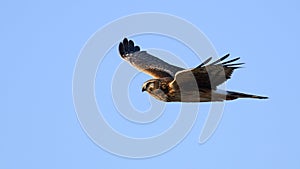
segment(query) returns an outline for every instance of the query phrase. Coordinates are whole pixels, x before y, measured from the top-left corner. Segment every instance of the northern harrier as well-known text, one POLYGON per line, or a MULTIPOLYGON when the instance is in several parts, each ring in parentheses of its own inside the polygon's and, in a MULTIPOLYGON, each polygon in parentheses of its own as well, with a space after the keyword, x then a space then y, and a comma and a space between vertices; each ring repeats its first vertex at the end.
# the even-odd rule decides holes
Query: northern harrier
POLYGON ((135 46, 133 41, 126 38, 119 45, 119 52, 122 58, 128 62, 137 69, 145 73, 150 75, 154 78, 147 81, 143 84, 142 91, 147 91, 150 95, 159 100, 167 102, 209 102, 216 101, 233 100, 239 98, 247 98, 266 99, 266 97, 242 93, 217 89, 217 86, 223 83, 230 78, 233 71, 244 63, 232 63, 240 59, 238 58, 240 57, 226 61, 223 61, 230 56, 228 54, 211 63, 211 57, 206 60, 194 69, 186 69, 169 64, 162 60, 154 56, 149 54, 145 51, 140 51, 140 46, 135 46))

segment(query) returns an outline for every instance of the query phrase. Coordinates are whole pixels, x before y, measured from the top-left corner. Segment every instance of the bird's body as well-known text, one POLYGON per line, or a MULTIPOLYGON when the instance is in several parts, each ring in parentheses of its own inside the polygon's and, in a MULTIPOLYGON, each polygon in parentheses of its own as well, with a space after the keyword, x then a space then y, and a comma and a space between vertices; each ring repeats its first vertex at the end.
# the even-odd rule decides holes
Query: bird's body
POLYGON ((223 83, 228 79, 229 79, 233 71, 238 68, 242 63, 231 63, 238 60, 238 58, 223 62, 230 55, 228 54, 213 62, 208 64, 212 58, 206 60, 194 69, 184 69, 170 64, 156 57, 149 54, 145 51, 140 51, 140 47, 134 45, 132 40, 129 41, 125 38, 119 45, 119 52, 122 58, 128 62, 134 67, 141 71, 150 75, 155 78, 147 81, 143 84, 142 91, 147 91, 150 95, 159 100, 167 102, 209 102, 216 101, 233 100, 239 98, 251 98, 264 99, 268 97, 259 96, 229 91, 225 91, 217 89, 217 86, 223 83))

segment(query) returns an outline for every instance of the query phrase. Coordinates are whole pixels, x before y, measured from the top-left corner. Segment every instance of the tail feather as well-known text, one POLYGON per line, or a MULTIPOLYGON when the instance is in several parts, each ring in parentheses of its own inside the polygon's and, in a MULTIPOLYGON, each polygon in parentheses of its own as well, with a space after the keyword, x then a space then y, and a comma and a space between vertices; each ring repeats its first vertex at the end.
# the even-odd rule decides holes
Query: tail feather
POLYGON ((247 98, 262 99, 268 99, 268 97, 255 95, 242 93, 237 92, 227 91, 227 96, 228 100, 240 98, 247 98))

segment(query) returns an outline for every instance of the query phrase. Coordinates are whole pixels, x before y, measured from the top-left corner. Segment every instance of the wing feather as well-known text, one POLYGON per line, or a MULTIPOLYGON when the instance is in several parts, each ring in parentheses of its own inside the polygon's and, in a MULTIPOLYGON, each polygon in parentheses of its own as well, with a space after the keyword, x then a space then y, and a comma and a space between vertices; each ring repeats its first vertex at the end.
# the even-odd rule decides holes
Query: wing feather
POLYGON ((150 75, 155 78, 172 77, 174 77, 177 72, 185 69, 170 64, 150 54, 149 54, 145 51, 140 51, 140 47, 139 46, 135 46, 133 41, 126 38, 124 38, 123 42, 120 42, 119 47, 119 52, 122 58, 127 61, 134 67, 143 72, 150 75))
POLYGON ((210 60, 211 62, 212 57, 209 58, 199 65, 198 67, 201 67, 208 63, 210 60))
POLYGON ((226 55, 222 57, 210 64, 208 65, 214 65, 224 60, 229 57, 229 54, 226 54, 226 55))
POLYGON ((235 69, 240 68, 239 66, 245 63, 231 63, 238 60, 241 58, 235 58, 225 62, 221 62, 230 56, 227 53, 226 55, 215 61, 207 65, 206 64, 212 59, 210 58, 208 59, 201 64, 197 67, 193 69, 185 70, 179 71, 181 72, 176 73, 175 77, 174 82, 179 81, 180 81, 181 85, 190 86, 192 82, 196 82, 199 90, 202 88, 205 88, 216 89, 217 86, 223 83, 230 78, 232 74, 235 69), (192 74, 193 76, 190 75, 192 74))

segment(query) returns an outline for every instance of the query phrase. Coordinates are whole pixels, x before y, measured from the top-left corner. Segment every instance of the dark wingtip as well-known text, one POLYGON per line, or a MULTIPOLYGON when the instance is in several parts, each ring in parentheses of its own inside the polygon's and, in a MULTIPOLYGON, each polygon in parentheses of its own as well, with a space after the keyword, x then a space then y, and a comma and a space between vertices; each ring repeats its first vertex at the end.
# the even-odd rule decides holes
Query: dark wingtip
POLYGON ((129 52, 134 52, 134 42, 131 40, 129 40, 128 47, 129 52))
POLYGON ((124 44, 128 44, 128 39, 126 38, 124 38, 123 41, 124 44))
POLYGON ((216 64, 224 60, 230 56, 230 54, 228 53, 222 57, 211 63, 209 64, 212 65, 216 64))
POLYGON ((124 50, 127 55, 128 51, 128 39, 126 38, 125 37, 123 41, 124 49, 124 50))
POLYGON ((211 58, 213 57, 210 57, 207 59, 198 66, 195 68, 200 68, 206 64, 213 59, 211 58))
POLYGON ((220 61, 222 61, 229 57, 230 55, 230 53, 225 54, 222 58, 221 56, 220 61))
POLYGON ((226 67, 231 67, 243 65, 246 63, 232 63, 234 64, 229 64, 223 65, 226 67))
POLYGON ((139 46, 135 46, 134 49, 134 51, 140 51, 140 47, 139 46))
POLYGON ((133 53, 139 51, 140 51, 140 47, 138 46, 134 46, 134 42, 131 40, 127 41, 129 40, 126 38, 125 37, 121 43, 120 41, 119 48, 119 54, 122 55, 120 56, 124 58, 126 55, 127 54, 133 53))
POLYGON ((123 58, 124 53, 125 55, 124 47, 122 42, 120 42, 119 45, 119 53, 123 58))
POLYGON ((240 57, 239 57, 232 59, 228 61, 221 63, 224 65, 228 64, 229 63, 234 62, 240 59, 240 57))

